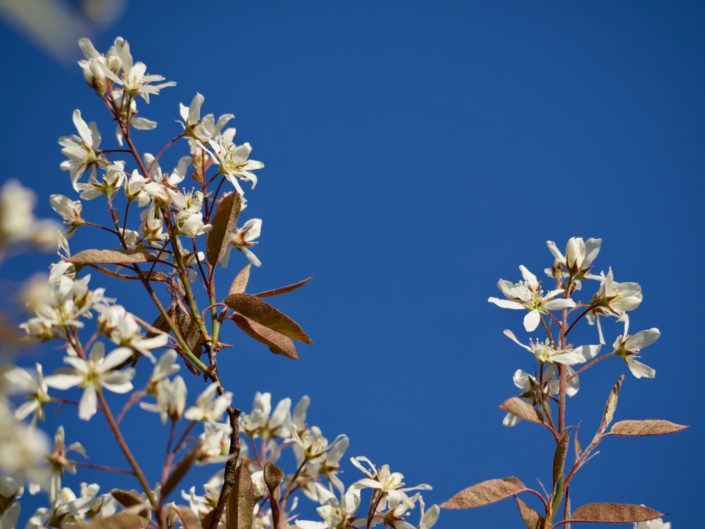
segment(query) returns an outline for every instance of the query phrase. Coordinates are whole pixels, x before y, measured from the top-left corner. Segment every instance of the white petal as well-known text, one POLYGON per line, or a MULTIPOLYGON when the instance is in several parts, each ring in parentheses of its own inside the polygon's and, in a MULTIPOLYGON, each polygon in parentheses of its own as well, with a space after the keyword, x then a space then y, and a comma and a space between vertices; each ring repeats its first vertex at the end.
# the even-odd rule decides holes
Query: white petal
POLYGON ((627 350, 634 351, 638 351, 654 343, 660 336, 660 331, 656 328, 653 328, 641 331, 630 337, 626 340, 625 347, 627 350))
POLYGON ((488 302, 492 303, 502 308, 516 310, 524 310, 525 308, 523 305, 517 302, 513 301, 500 299, 495 297, 488 298, 488 302))
POLYGON ((95 388, 92 386, 87 386, 84 390, 82 397, 79 403, 79 417, 83 420, 89 420, 97 411, 97 397, 95 388))
POLYGON ((655 378, 656 374, 656 370, 649 366, 639 361, 633 356, 628 356, 625 360, 629 368, 632 373, 637 379, 644 378, 655 378))
POLYGON ((530 352, 532 352, 531 348, 524 344, 519 341, 511 330, 507 329, 503 330, 503 334, 518 345, 530 352))
POLYGON ((532 332, 538 327, 541 318, 540 314, 538 310, 532 310, 526 314, 523 320, 524 327, 527 332, 532 332))

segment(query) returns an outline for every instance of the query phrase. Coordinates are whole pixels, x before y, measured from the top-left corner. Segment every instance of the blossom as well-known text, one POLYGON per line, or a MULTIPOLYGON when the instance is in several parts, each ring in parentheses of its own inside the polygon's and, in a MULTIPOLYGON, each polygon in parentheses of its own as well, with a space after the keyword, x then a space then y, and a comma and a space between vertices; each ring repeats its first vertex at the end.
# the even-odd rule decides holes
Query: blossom
POLYGON ((288 438, 290 434, 291 413, 290 415, 291 399, 287 398, 281 400, 277 405, 272 414, 271 398, 271 394, 267 392, 263 393, 256 391, 253 402, 252 411, 250 414, 242 414, 240 422, 241 430, 251 436, 256 436, 264 438, 288 438))
POLYGON ((30 493, 36 493, 41 485, 46 488, 50 499, 52 503, 56 501, 59 495, 61 488, 61 479, 65 471, 71 474, 76 474, 76 464, 68 459, 68 452, 76 452, 84 457, 88 457, 85 449, 80 442, 73 442, 66 447, 64 427, 60 425, 57 429, 54 438, 54 445, 52 451, 46 456, 49 463, 50 471, 49 475, 40 486, 37 482, 30 484, 30 493))
POLYGON ((225 177, 230 182, 240 195, 244 195, 244 191, 237 180, 241 180, 251 182, 253 188, 257 185, 257 177, 253 171, 261 169, 265 166, 259 161, 249 159, 252 148, 248 142, 238 146, 233 141, 235 133, 235 129, 231 128, 226 130, 215 139, 208 140, 213 152, 213 158, 219 165, 219 170, 225 177))
POLYGON ((558 249, 554 241, 547 241, 547 245, 550 252, 551 252, 560 268, 566 269, 571 276, 577 279, 584 277, 590 271, 593 262, 599 253, 602 239, 590 238, 585 241, 580 237, 571 237, 568 241, 566 245, 565 255, 558 249))
POLYGON ((184 417, 189 420, 194 421, 217 422, 230 405, 232 401, 232 392, 225 392, 221 395, 215 397, 218 387, 218 383, 212 383, 197 397, 196 405, 191 407, 185 412, 184 417))
POLYGON ((58 225, 51 221, 35 219, 33 212, 36 201, 35 193, 14 180, 9 180, 0 189, 0 258, 8 246, 20 243, 31 243, 41 248, 50 249, 56 248, 59 237, 58 225))
POLYGON ((118 161, 107 166, 102 181, 100 181, 96 178, 96 174, 91 175, 88 183, 77 185, 81 192, 81 199, 90 200, 102 195, 109 196, 122 186, 125 180, 124 161, 118 161))
POLYGON ((612 269, 610 268, 607 275, 602 274, 599 276, 600 286, 589 305, 593 308, 587 314, 587 319, 590 324, 597 324, 600 343, 605 343, 602 329, 600 321, 600 316, 613 316, 621 319, 625 318, 627 312, 635 309, 641 304, 643 297, 640 285, 635 282, 623 282, 621 283, 614 281, 612 269))
POLYGON ((80 200, 72 200, 65 196, 60 194, 52 194, 50 197, 50 205, 55 212, 62 217, 64 223, 70 226, 77 226, 85 222, 82 217, 82 204, 80 200))
MULTIPOLYGON (((125 94, 125 90, 113 90, 112 94, 114 99, 116 108, 119 109, 121 117, 126 121, 128 126, 138 130, 154 130, 157 126, 157 122, 143 117, 138 116, 137 103, 135 99, 125 94)), ((122 125, 118 122, 116 125, 115 133, 116 139, 119 145, 123 147, 124 141, 122 125)))
POLYGON ((95 308, 100 314, 98 321, 101 331, 107 336, 117 345, 130 348, 154 362, 155 358, 151 350, 165 346, 169 340, 168 334, 161 333, 151 337, 147 337, 143 334, 134 316, 123 307, 119 305, 100 305, 95 308))
POLYGON ((221 260, 223 266, 227 266, 229 259, 230 252, 233 247, 244 253, 252 265, 257 267, 261 266, 261 262, 253 252, 249 249, 257 244, 257 240, 261 233, 262 219, 250 219, 231 236, 229 245, 221 260))
POLYGON ((599 353, 601 345, 586 345, 575 348, 568 348, 564 349, 556 348, 548 339, 544 341, 534 340, 530 340, 528 345, 524 344, 518 340, 511 330, 507 329, 502 333, 518 345, 533 354, 540 363, 555 363, 567 365, 572 365, 585 362, 593 358, 599 353))
POLYGON ((212 225, 203 223, 202 211, 204 195, 201 191, 192 191, 188 193, 179 192, 172 194, 173 204, 176 210, 175 216, 177 229, 179 233, 192 238, 205 233, 212 229, 212 225))
POLYGON ((187 393, 186 385, 182 377, 176 376, 173 381, 163 380, 156 387, 156 404, 144 403, 140 403, 140 407, 145 410, 159 413, 161 418, 162 423, 166 423, 167 419, 176 422, 180 419, 184 412, 187 393))
POLYGON ((184 135, 193 138, 199 142, 205 143, 219 135, 226 124, 235 117, 231 114, 224 114, 216 121, 213 114, 208 114, 201 119, 200 112, 205 97, 201 94, 197 92, 188 107, 182 104, 179 105, 180 115, 183 120, 181 124, 184 128, 184 135))
POLYGON ((59 139, 59 144, 63 147, 61 153, 68 158, 59 165, 62 170, 69 172, 74 191, 79 191, 78 181, 89 167, 94 176, 97 165, 107 163, 101 156, 99 149, 101 137, 94 121, 88 124, 83 120, 80 110, 76 109, 73 113, 73 121, 79 135, 64 136, 59 139))
POLYGON ((9 394, 18 393, 24 394, 27 400, 15 410, 15 417, 19 420, 25 419, 28 415, 33 414, 35 419, 44 420, 45 415, 44 408, 52 399, 48 393, 48 388, 53 386, 53 381, 51 376, 45 378, 43 375, 43 367, 38 361, 35 365, 36 375, 22 368, 14 366, 3 373, 9 385, 9 394))
POLYGON ((44 474, 44 456, 48 449, 49 444, 45 434, 41 430, 27 425, 18 421, 4 399, 0 399, 0 474, 7 476, 14 475, 22 478, 41 479, 44 474))
POLYGON ((323 520, 322 522, 317 521, 301 520, 298 519, 294 521, 295 526, 301 529, 336 529, 342 527, 349 527, 355 518, 355 515, 361 503, 361 491, 359 487, 355 486, 349 487, 345 493, 341 495, 340 500, 330 491, 318 483, 314 483, 314 487, 316 499, 322 505, 315 510, 323 520))
POLYGON ((117 37, 114 44, 115 52, 120 61, 120 68, 121 76, 119 76, 108 68, 107 65, 102 65, 104 74, 111 80, 122 87, 128 94, 133 96, 138 95, 149 103, 149 95, 157 95, 162 88, 176 86, 176 82, 168 82, 157 84, 151 84, 165 80, 163 76, 146 73, 146 65, 141 62, 134 62, 130 49, 129 43, 125 39, 117 37))
POLYGON ((422 484, 411 487, 404 487, 403 474, 396 472, 391 472, 389 465, 384 465, 378 469, 375 466, 368 458, 362 456, 350 458, 351 463, 362 472, 367 477, 361 479, 356 482, 356 486, 363 488, 370 488, 378 491, 385 497, 386 497, 392 506, 402 503, 408 503, 409 499, 406 493, 415 490, 431 490, 431 486, 427 484, 422 484))
POLYGON ((73 367, 70 369, 60 368, 53 376, 54 387, 58 389, 68 389, 75 386, 83 388, 83 394, 79 403, 79 417, 84 420, 89 420, 97 411, 97 392, 103 387, 108 390, 117 393, 126 393, 133 388, 131 381, 134 375, 134 368, 126 368, 120 371, 114 369, 133 356, 133 351, 125 347, 118 348, 105 357, 104 352, 104 345, 98 341, 93 347, 87 360, 76 356, 66 356, 63 361, 73 367))
POLYGON ((625 322, 624 333, 617 337, 613 345, 613 354, 617 355, 623 358, 633 375, 637 378, 655 378, 656 371, 638 360, 642 348, 649 346, 659 339, 660 335, 660 331, 656 328, 652 328, 640 331, 633 335, 628 335, 628 318, 625 322))
POLYGON ((539 325, 541 318, 541 314, 545 314, 550 310, 556 310, 575 307, 575 302, 569 298, 553 299, 565 291, 561 289, 554 289, 545 294, 541 288, 536 276, 521 264, 519 268, 522 274, 523 280, 515 284, 503 279, 499 280, 497 286, 506 299, 491 297, 487 300, 502 308, 518 310, 528 310, 523 322, 527 332, 533 332, 539 325))
POLYGON ((176 363, 177 353, 173 349, 169 349, 164 352, 154 367, 148 382, 148 392, 154 394, 159 384, 173 374, 174 374, 180 370, 180 365, 176 363))
MULTIPOLYGON (((535 377, 519 369, 514 372, 513 379, 514 385, 522 392, 519 398, 532 405, 545 401, 548 397, 559 393, 560 385, 559 373, 555 364, 548 364, 543 371, 543 377, 541 382, 535 377)), ((567 378, 566 393, 568 397, 572 397, 578 393, 580 385, 579 379, 570 366, 566 366, 567 378)), ((517 416, 511 413, 507 413, 503 419, 503 425, 507 427, 514 427, 521 419, 517 416)))

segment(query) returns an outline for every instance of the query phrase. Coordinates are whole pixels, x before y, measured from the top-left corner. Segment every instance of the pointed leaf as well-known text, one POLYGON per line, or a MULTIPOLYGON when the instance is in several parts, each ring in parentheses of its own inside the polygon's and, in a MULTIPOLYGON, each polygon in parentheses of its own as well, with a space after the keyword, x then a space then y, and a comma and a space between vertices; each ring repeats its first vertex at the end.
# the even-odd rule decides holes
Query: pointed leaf
POLYGON ((449 509, 463 509, 479 507, 497 502, 518 494, 525 489, 525 485, 516 477, 509 477, 505 478, 488 480, 467 488, 458 493, 441 505, 442 508, 449 509))
POLYGON ((175 467, 167 479, 161 492, 162 497, 167 498, 168 496, 181 481, 185 476, 188 471, 193 464, 201 447, 199 443, 192 448, 192 449, 175 467))
POLYGON ((621 436, 648 436, 668 434, 679 432, 689 428, 689 426, 677 424, 666 420, 649 419, 645 420, 626 420, 615 423, 608 435, 621 436))
POLYGON ((201 522, 193 511, 189 508, 185 506, 177 506, 171 505, 172 509, 174 510, 181 521, 183 529, 201 529, 201 522))
POLYGON ((229 243, 230 234, 234 231, 236 224, 242 205, 242 201, 240 195, 236 192, 232 192, 221 200, 216 210, 212 223, 212 229, 207 233, 206 250, 207 259, 210 264, 215 266, 224 253, 229 243))
POLYGON ((283 335, 239 314, 233 314, 232 319, 235 324, 244 332, 254 339, 268 346, 271 352, 275 354, 283 355, 296 360, 298 356, 295 345, 291 339, 283 335))
POLYGON ((130 251, 115 249, 88 249, 80 252, 66 259, 69 263, 80 265, 105 264, 127 264, 144 263, 154 258, 143 250, 130 251))
POLYGON ((255 294, 256 297, 262 298, 275 296, 280 295, 294 291, 301 287, 305 285, 313 279, 313 276, 310 277, 289 285, 266 291, 255 294))
POLYGON ((646 506, 633 504, 609 503, 592 503, 580 507, 574 511, 571 519, 571 523, 635 523, 647 521, 662 517, 663 514, 646 506))
POLYGON ((102 518, 68 524, 64 527, 68 529, 136 529, 144 527, 147 524, 147 520, 137 514, 129 512, 120 512, 120 513, 102 518))
POLYGON ((503 402, 499 407, 505 411, 514 415, 524 420, 540 425, 544 425, 535 408, 523 400, 517 397, 513 397, 503 402))
POLYGON ((521 500, 519 497, 515 496, 515 500, 517 504, 521 517, 527 529, 542 529, 542 525, 543 519, 538 512, 521 500))
POLYGON ((283 471, 273 463, 266 463, 263 474, 264 480, 267 487, 270 492, 270 495, 274 496, 276 491, 278 490, 279 485, 282 481, 284 476, 283 471))
POLYGON ((226 514, 227 518, 226 529, 251 529, 253 524, 253 513, 255 505, 255 497, 254 486, 249 472, 241 463, 236 470, 235 475, 235 483, 229 494, 226 514))
POLYGON ((115 499, 119 503, 124 507, 128 508, 137 505, 141 505, 145 502, 138 496, 128 491, 117 489, 111 490, 111 494, 115 499))
POLYGON ((624 377, 624 375, 621 375, 616 382, 611 391, 606 403, 603 413, 599 429, 600 432, 604 432, 611 423, 612 423, 617 406, 619 394, 624 377))
POLYGON ((251 269, 251 264, 247 264, 237 275, 234 279, 231 285, 229 290, 229 294, 233 294, 244 293, 246 289, 249 280, 251 269))
POLYGON ((200 356, 202 351, 202 335, 196 322, 188 313, 180 313, 178 316, 178 326, 185 341, 191 351, 198 356, 200 356))
POLYGON ((293 320, 266 302, 255 296, 243 293, 228 295, 224 301, 226 305, 242 315, 284 335, 308 344, 312 343, 310 338, 300 326, 293 320))

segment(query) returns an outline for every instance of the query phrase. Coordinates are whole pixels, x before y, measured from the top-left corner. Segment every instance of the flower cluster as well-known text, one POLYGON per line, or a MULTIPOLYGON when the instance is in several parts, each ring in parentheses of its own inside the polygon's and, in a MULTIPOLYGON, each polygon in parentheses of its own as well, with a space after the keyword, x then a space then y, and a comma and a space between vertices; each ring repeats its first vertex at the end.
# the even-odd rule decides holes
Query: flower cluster
POLYGON ((262 163, 250 158, 251 144, 235 142, 234 115, 201 114, 205 96, 196 93, 189 105, 179 105, 180 127, 156 154, 138 151, 134 132, 155 130, 158 123, 141 115, 142 105, 174 83, 147 71, 145 64, 134 59, 129 43, 119 36, 104 54, 86 39, 80 41, 83 77, 116 124, 114 142, 101 134, 100 126, 77 109, 71 114, 75 132, 58 139, 73 195, 52 194, 49 203, 65 225, 36 220, 31 213, 35 195, 11 181, 0 192, 0 252, 21 241, 58 248, 58 260, 45 276, 37 276, 23 288, 21 299, 29 317, 19 326, 33 343, 51 342, 63 364, 48 374, 41 361, 27 367, 10 363, 0 368, 0 528, 18 528, 23 494, 46 494, 46 504, 27 516, 25 529, 67 528, 79 521, 94 529, 121 527, 278 529, 282 527, 345 529, 383 524, 396 529, 431 529, 439 515, 438 505, 427 508, 421 493, 430 486, 405 487, 403 475, 359 457, 350 460, 362 473, 348 487, 342 481, 342 467, 349 440, 344 434, 329 440, 318 427, 306 421, 310 399, 305 395, 294 408, 287 397, 273 407, 270 393, 256 393, 251 413, 240 413, 218 369, 218 353, 231 346, 220 339, 227 327, 281 355, 298 359, 295 342, 312 343, 300 325, 263 299, 292 292, 306 284, 309 279, 257 294, 247 292, 249 274, 262 263, 253 250, 261 235, 262 219, 238 220, 246 206, 245 185, 254 189, 262 163), (81 443, 67 443, 63 425, 55 431, 53 447, 42 427, 47 415, 62 407, 73 407, 79 418, 97 428, 104 424, 119 446, 128 469, 102 463, 93 453, 91 460, 81 443), (123 418, 139 413, 145 424, 151 417, 164 434, 166 448, 160 476, 148 476, 121 431, 123 418), (120 289, 94 287, 95 276, 142 285, 153 312, 142 317, 110 296, 120 289), (80 480, 84 468, 132 475, 138 490, 121 490, 80 480), (242 254, 244 267, 233 279, 227 293, 219 292, 215 276, 228 266, 234 250, 242 254), (72 252, 68 241, 81 229, 105 238, 98 247, 72 252), (214 466, 214 474, 202 486, 190 479, 191 466, 214 466), (312 502, 319 519, 301 519, 300 502, 312 502), (173 166, 167 167, 165 153, 182 145, 186 149, 173 166), (100 204, 107 215, 92 217, 87 201, 100 204), (115 400, 122 402, 118 414, 112 407, 115 400))

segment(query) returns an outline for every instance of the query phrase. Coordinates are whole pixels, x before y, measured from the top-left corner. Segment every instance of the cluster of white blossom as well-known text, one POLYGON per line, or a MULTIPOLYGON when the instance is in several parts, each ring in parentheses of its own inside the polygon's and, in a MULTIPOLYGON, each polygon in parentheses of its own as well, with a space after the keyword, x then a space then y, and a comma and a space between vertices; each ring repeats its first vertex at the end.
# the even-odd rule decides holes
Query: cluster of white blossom
MULTIPOLYGON (((654 378, 655 370, 640 361, 641 350, 655 342, 660 336, 659 329, 652 328, 629 335, 630 313, 641 304, 643 297, 640 285, 634 282, 615 282, 611 267, 607 272, 593 273, 593 263, 601 249, 601 239, 573 237, 567 241, 565 252, 561 252, 553 241, 548 241, 547 246, 554 259, 553 265, 545 271, 553 287, 546 292, 537 277, 521 264, 519 268, 523 279, 515 283, 500 278, 497 286, 505 298, 490 297, 488 301, 502 308, 526 311, 523 321, 524 329, 531 334, 541 326, 541 338, 529 338, 528 343, 521 342, 511 330, 505 330, 504 334, 518 345, 532 354, 537 362, 538 367, 534 376, 519 369, 514 373, 513 380, 516 387, 521 390, 521 398, 532 405, 547 401, 559 393, 558 365, 567 366, 567 396, 577 395, 580 385, 579 378, 574 370, 578 367, 611 356, 622 358, 635 378, 654 378), (598 344, 574 345, 568 342, 568 333, 564 333, 563 342, 557 337, 564 311, 567 316, 577 314, 574 324, 583 317, 598 328, 598 344), (621 323, 624 330, 615 338, 610 352, 602 352, 605 342, 600 318, 611 318, 621 323), (576 301, 573 297, 584 292, 584 287, 590 283, 595 283, 595 292, 584 301, 576 301)), ((504 425, 513 426, 519 421, 515 415, 508 413, 504 419, 504 425)))
POLYGON ((283 399, 272 409, 270 393, 256 393, 251 413, 241 414, 233 405, 233 395, 218 374, 217 353, 228 345, 219 340, 221 324, 231 320, 247 335, 268 346, 272 352, 297 358, 292 340, 311 343, 301 326, 261 299, 298 289, 308 280, 257 295, 244 293, 250 267, 262 264, 252 250, 260 236, 262 220, 253 218, 238 226, 238 217, 247 204, 242 183, 256 184, 261 162, 250 159, 250 143, 236 144, 231 114, 200 116, 204 97, 198 92, 188 106, 180 105, 181 131, 156 154, 138 152, 132 132, 154 130, 158 123, 139 115, 138 98, 146 103, 162 89, 176 85, 148 72, 144 63, 134 61, 128 42, 118 37, 104 55, 85 38, 79 42, 84 58, 79 63, 85 79, 116 121, 115 148, 107 147, 96 122, 87 122, 78 108, 72 116, 76 133, 58 139, 75 196, 51 194, 50 205, 63 220, 65 232, 32 216, 33 194, 12 181, 0 191, 0 251, 23 241, 58 248, 59 259, 45 276, 34 277, 23 289, 22 300, 29 317, 20 327, 33 342, 58 342, 63 365, 48 374, 40 361, 31 366, 6 364, 0 373, 0 529, 19 528, 20 505, 25 489, 30 494, 46 493, 47 503, 28 516, 25 529, 63 528, 85 520, 94 529, 151 525, 162 528, 263 529, 295 526, 305 529, 341 529, 382 524, 397 529, 430 529, 438 518, 439 506, 427 507, 420 493, 430 486, 405 487, 402 474, 359 457, 350 460, 363 474, 346 488, 341 478, 341 464, 349 443, 345 434, 329 441, 318 427, 305 421, 310 398, 304 396, 292 410, 291 399, 283 399), (64 426, 57 427, 52 447, 42 426, 50 409, 74 405, 80 420, 107 422, 106 434, 114 437, 131 469, 127 470, 92 462, 80 442, 66 443, 64 426), (160 480, 147 478, 119 427, 125 415, 139 409, 169 436, 160 480), (92 287, 86 268, 118 281, 140 282, 159 315, 143 319, 107 295, 105 287, 92 287), (134 475, 141 489, 128 491, 84 482, 77 491, 63 483, 65 473, 81 475, 81 468, 134 475), (226 267, 235 248, 251 263, 236 277, 227 296, 217 296, 215 278, 216 266, 226 267), (72 254, 67 240, 80 228, 111 238, 100 247, 72 254), (203 486, 187 484, 191 465, 218 465, 218 470, 203 486), (83 202, 103 198, 110 222, 107 226, 86 216, 83 202), (179 143, 189 148, 170 171, 161 168, 162 155, 179 143), (320 520, 301 520, 298 505, 304 498, 314 503, 320 520), (122 411, 115 416, 104 393, 123 395, 122 411), (207 295, 207 308, 199 309, 195 286, 207 295), (189 400, 189 390, 203 380, 208 384, 189 400), (233 496, 242 521, 232 525, 233 496), (288 461, 296 465, 288 474, 276 466, 288 461), (181 376, 182 365, 199 377, 181 376), (418 508, 418 523, 410 516, 418 508), (233 471, 240 477, 233 488, 233 471))

